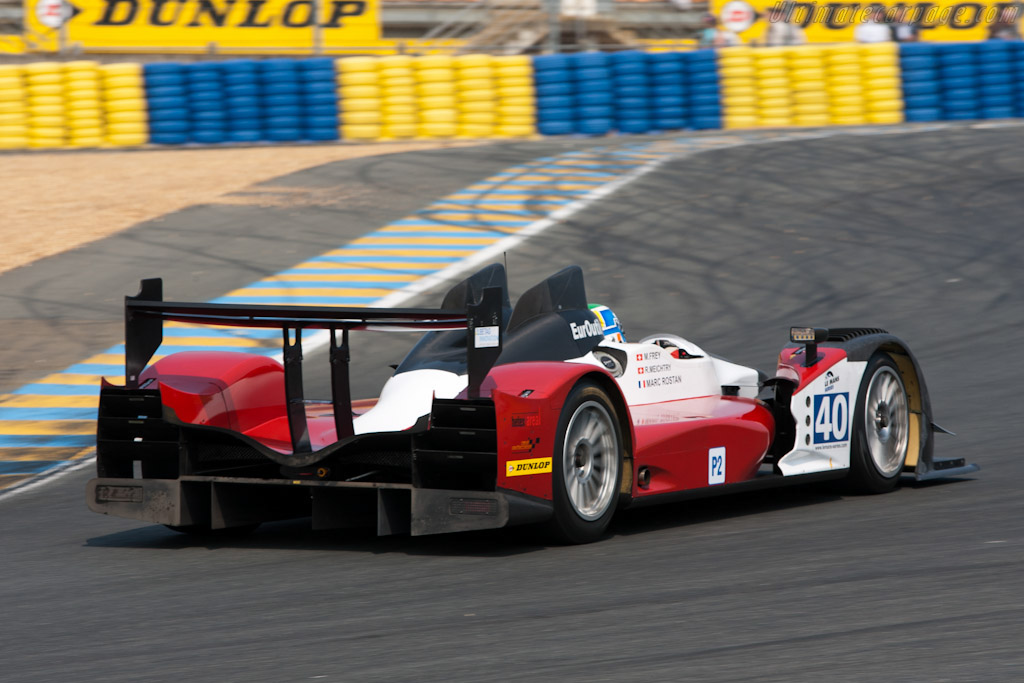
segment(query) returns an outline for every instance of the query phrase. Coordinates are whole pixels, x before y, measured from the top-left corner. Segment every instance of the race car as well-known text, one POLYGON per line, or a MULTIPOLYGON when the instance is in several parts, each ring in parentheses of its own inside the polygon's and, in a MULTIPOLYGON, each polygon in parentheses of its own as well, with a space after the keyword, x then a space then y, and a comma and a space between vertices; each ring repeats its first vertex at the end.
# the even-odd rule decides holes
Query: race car
POLYGON ((601 538, 617 509, 844 477, 859 491, 878 493, 893 489, 905 472, 920 480, 967 474, 978 469, 961 458, 938 460, 932 455, 935 426, 922 369, 904 341, 877 328, 793 328, 772 376, 716 357, 682 336, 665 332, 629 343, 611 310, 588 304, 581 268, 569 266, 526 291, 512 307, 503 266, 494 263, 451 288, 438 309, 391 309, 164 303, 160 279, 143 280, 139 295, 126 297, 126 380, 123 388, 104 381, 100 396, 97 441, 97 477, 87 484, 87 502, 94 511, 200 533, 247 530, 264 521, 311 516, 314 529, 374 526, 379 534, 420 535, 527 524, 541 525, 564 542, 583 543, 601 538), (277 328, 283 332, 283 362, 264 355, 218 351, 173 352, 148 366, 161 341, 164 321, 207 325, 277 328), (349 379, 349 347, 351 331, 411 331, 423 334, 374 399, 352 400, 349 379), (328 334, 331 400, 306 400, 302 380, 302 332, 328 334))

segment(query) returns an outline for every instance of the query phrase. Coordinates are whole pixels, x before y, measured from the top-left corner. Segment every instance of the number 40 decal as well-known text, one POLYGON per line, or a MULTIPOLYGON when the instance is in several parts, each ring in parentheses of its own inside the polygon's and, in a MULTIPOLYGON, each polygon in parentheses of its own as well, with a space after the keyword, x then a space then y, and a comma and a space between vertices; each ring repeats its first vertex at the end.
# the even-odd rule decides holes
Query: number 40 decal
POLYGON ((815 444, 840 442, 848 440, 848 433, 851 420, 848 397, 848 393, 818 395, 814 396, 814 436, 813 440, 815 444))

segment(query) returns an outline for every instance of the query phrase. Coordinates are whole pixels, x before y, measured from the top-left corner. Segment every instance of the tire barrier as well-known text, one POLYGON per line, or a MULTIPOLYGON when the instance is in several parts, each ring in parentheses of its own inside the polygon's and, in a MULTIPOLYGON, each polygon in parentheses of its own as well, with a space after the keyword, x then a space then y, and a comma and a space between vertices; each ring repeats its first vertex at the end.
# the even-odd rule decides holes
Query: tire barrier
POLYGON ((336 60, 338 95, 340 101, 341 117, 340 137, 344 139, 367 140, 374 140, 382 138, 382 122, 383 118, 380 79, 379 59, 371 57, 353 57, 336 60))
POLYGON ((125 112, 104 116, 104 91, 98 63, 89 61, 75 61, 64 64, 64 100, 68 137, 67 144, 72 147, 97 147, 103 145, 107 133, 108 121, 112 123, 124 123, 121 117, 125 116, 131 118, 132 114, 125 112))
POLYGON ((517 55, 513 56, 497 56, 492 58, 492 66, 494 77, 496 105, 495 137, 506 138, 528 137, 536 133, 536 102, 532 61, 529 56, 517 55))
POLYGON ((900 88, 900 67, 897 47, 893 43, 754 48, 744 47, 725 48, 719 54, 719 70, 723 94, 724 128, 851 125, 871 123, 897 123, 903 121, 903 103, 900 88))
POLYGON ((413 66, 414 58, 406 55, 384 56, 379 61, 379 82, 381 90, 381 103, 382 109, 380 139, 413 139, 418 133, 418 113, 415 72, 413 66))
POLYGON ((487 138, 494 137, 497 118, 497 94, 494 81, 494 72, 491 55, 482 54, 469 54, 456 57, 454 62, 457 97, 457 117, 458 123, 457 136, 463 138, 487 138))
POLYGON ((905 121, 904 106, 902 98, 898 46, 894 43, 877 43, 863 46, 859 55, 863 85, 864 106, 867 123, 876 124, 895 124, 905 121))
POLYGON ((710 49, 690 52, 655 52, 625 51, 611 54, 595 52, 534 58, 537 102, 537 130, 546 135, 573 133, 588 135, 602 135, 614 132, 632 134, 687 129, 721 128, 721 109, 716 53, 710 49))
POLYGON ((902 73, 901 90, 908 121, 925 121, 1011 118, 1024 116, 1024 44, 1003 41, 989 41, 982 43, 930 44, 920 43, 901 45, 899 52, 902 73))
POLYGON ((648 73, 648 56, 645 52, 629 50, 612 54, 610 59, 612 75, 613 103, 605 107, 614 118, 616 130, 623 133, 648 133, 651 129, 651 111, 652 107, 650 83, 648 73))
POLYGON ((616 126, 614 103, 616 98, 613 64, 614 55, 596 52, 574 56, 575 78, 575 86, 578 90, 579 96, 576 101, 578 108, 578 120, 576 126, 576 132, 589 135, 604 135, 614 130, 616 126))
POLYGON ((152 63, 144 66, 143 71, 150 125, 150 142, 157 144, 176 145, 191 142, 191 126, 186 69, 185 65, 174 63, 152 63))
POLYGON ((68 136, 64 90, 63 64, 45 62, 26 65, 24 72, 27 98, 29 146, 37 148, 54 148, 66 146, 68 136))
POLYGON ((303 112, 301 104, 300 61, 286 58, 274 58, 258 62, 259 84, 259 104, 264 140, 272 142, 297 142, 303 138, 303 112))
POLYGON ((336 76, 333 58, 314 58, 299 60, 299 100, 301 123, 301 139, 316 142, 339 140, 340 136, 338 110, 338 102, 336 94, 336 76))
POLYGON ((241 143, 253 143, 263 140, 267 134, 263 113, 264 109, 261 102, 262 84, 264 74, 256 62, 249 60, 236 60, 223 63, 221 73, 224 95, 224 142, 241 143))
POLYGON ((415 76, 419 119, 418 136, 424 138, 448 138, 455 137, 458 131, 458 100, 456 84, 455 58, 445 55, 431 55, 415 59, 415 76))
POLYGON ((21 149, 29 146, 29 115, 27 90, 21 67, 10 65, 0 65, 0 149, 21 149))
POLYGON ((133 63, 103 65, 98 68, 103 94, 103 103, 105 118, 105 144, 113 146, 138 146, 146 143, 149 138, 147 104, 142 65, 133 63))
POLYGON ((687 127, 699 130, 721 128, 723 109, 721 103, 721 87, 718 75, 718 54, 713 50, 698 50, 693 52, 683 54, 684 63, 687 67, 685 87, 688 107, 687 127))
POLYGON ((735 47, 721 50, 718 60, 719 74, 719 83, 724 111, 723 116, 723 127, 728 128, 747 128, 759 125, 758 90, 753 47, 735 47))
POLYGON ((202 144, 216 144, 225 142, 227 129, 226 95, 224 88, 223 69, 221 63, 192 63, 185 69, 189 119, 190 141, 202 144))
POLYGON ((536 104, 537 130, 544 135, 563 135, 577 132, 577 114, 582 112, 577 112, 576 83, 574 64, 579 59, 564 55, 546 55, 533 58, 536 104))
POLYGON ((779 47, 736 46, 718 50, 593 52, 536 56, 447 55, 241 60, 213 62, 100 65, 87 61, 0 66, 0 149, 200 144, 316 141, 527 137, 535 135, 576 135, 637 134, 690 129, 852 125, 1024 117, 1024 43, 990 41, 979 43, 838 44, 779 47))

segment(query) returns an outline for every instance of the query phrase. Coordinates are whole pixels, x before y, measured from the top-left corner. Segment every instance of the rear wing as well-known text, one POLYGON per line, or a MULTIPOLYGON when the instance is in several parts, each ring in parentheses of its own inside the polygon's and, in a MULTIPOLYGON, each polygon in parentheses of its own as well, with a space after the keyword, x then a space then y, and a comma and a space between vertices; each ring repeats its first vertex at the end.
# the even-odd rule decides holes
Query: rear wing
POLYGON ((306 329, 330 331, 329 355, 335 426, 338 440, 353 436, 349 363, 349 331, 361 330, 428 332, 426 331, 467 329, 468 396, 478 399, 483 380, 500 355, 502 347, 502 311, 503 293, 501 287, 485 287, 478 302, 468 302, 465 311, 421 308, 357 308, 164 302, 162 279, 142 279, 139 294, 125 297, 125 380, 127 389, 139 389, 139 376, 163 341, 163 320, 195 324, 257 328, 277 328, 282 330, 285 389, 290 434, 294 454, 311 452, 306 416, 302 377, 302 331, 306 329))

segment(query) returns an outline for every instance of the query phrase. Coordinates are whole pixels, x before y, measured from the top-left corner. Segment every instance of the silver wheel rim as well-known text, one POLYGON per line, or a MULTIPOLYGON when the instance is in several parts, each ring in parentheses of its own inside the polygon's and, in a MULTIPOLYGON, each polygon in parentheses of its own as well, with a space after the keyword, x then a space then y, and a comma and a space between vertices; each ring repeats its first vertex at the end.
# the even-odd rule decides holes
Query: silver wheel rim
POLYGON ((890 478, 900 472, 907 455, 909 428, 909 414, 906 394, 901 380, 895 371, 888 367, 881 367, 873 375, 868 388, 865 409, 865 429, 867 444, 870 456, 876 468, 883 477, 890 478))
POLYGON ((583 519, 589 521, 598 520, 607 510, 617 489, 619 444, 612 418, 604 406, 594 401, 587 401, 577 408, 567 426, 563 452, 563 476, 568 499, 574 510, 583 519))

